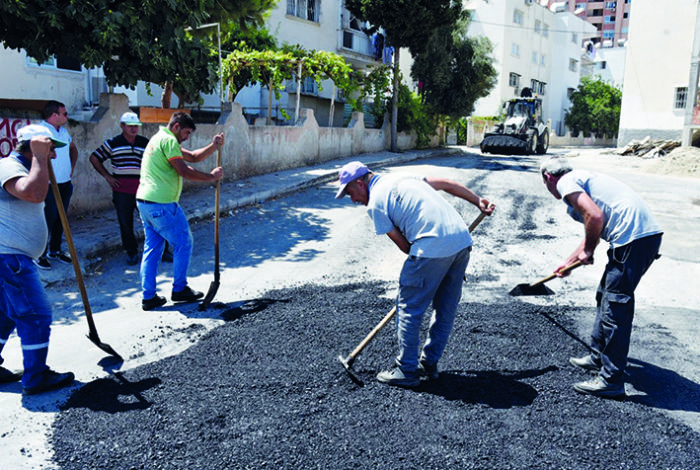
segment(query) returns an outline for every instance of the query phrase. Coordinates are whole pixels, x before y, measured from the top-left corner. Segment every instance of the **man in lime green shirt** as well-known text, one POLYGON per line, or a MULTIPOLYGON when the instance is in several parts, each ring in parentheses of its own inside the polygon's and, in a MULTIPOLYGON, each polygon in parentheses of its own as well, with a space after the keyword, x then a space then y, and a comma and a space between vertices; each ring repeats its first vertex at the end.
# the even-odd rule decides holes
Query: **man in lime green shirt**
POLYGON ((136 195, 138 208, 145 232, 145 240, 140 273, 143 293, 142 310, 150 310, 163 305, 167 302, 166 298, 156 294, 156 276, 166 240, 173 248, 173 279, 171 300, 175 302, 188 302, 195 301, 203 297, 203 293, 191 289, 187 284, 187 272, 192 251, 193 241, 188 221, 179 203, 184 177, 193 181, 214 182, 222 178, 224 169, 218 167, 207 173, 197 170, 188 164, 204 160, 225 142, 223 133, 216 134, 209 145, 193 151, 186 150, 180 147, 196 129, 195 123, 189 114, 182 112, 175 112, 171 117, 167 127, 162 127, 150 140, 143 156, 140 177, 140 184, 136 195))

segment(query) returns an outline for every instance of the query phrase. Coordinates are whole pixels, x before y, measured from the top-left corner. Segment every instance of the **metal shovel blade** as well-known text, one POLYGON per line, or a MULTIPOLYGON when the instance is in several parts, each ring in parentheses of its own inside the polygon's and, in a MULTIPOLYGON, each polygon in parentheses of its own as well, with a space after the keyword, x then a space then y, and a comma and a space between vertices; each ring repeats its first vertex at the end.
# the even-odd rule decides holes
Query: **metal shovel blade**
POLYGON ((525 283, 518 285, 508 293, 512 296, 533 296, 548 295, 552 295, 555 293, 549 288, 543 284, 537 284, 533 285, 525 283))

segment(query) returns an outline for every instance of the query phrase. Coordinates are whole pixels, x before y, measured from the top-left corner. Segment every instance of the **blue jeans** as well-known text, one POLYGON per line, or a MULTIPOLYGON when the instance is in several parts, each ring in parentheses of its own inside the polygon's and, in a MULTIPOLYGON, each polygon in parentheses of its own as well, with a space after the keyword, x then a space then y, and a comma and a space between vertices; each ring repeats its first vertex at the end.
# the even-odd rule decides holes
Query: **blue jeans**
POLYGON ((165 204, 137 201, 137 205, 144 228, 145 236, 143 255, 140 272, 142 287, 143 299, 152 299, 156 294, 156 276, 166 241, 173 247, 173 277, 172 292, 182 291, 187 285, 187 271, 189 266, 193 245, 193 240, 186 216, 178 203, 171 203, 165 204))
POLYGON ((592 357, 595 362, 602 365, 600 375, 610 383, 617 383, 621 381, 626 366, 633 321, 635 301, 634 292, 639 282, 655 259, 659 251, 662 235, 658 234, 639 239, 621 247, 607 250, 608 261, 596 293, 597 312, 591 336, 592 357))
MULTIPOLYGON (((63 233, 63 228, 58 211, 57 204, 53 194, 52 188, 49 188, 45 200, 44 212, 49 234, 48 247, 48 251, 52 253, 57 253, 61 252, 61 248, 63 233)), ((73 190, 72 182, 68 182, 57 184, 62 201, 64 210, 67 213, 73 190)))
POLYGON ((138 250, 138 246, 134 232, 134 212, 137 210, 135 194, 130 194, 114 191, 112 201, 116 210, 117 215, 120 228, 120 233, 123 247, 129 256, 137 255, 138 250))
POLYGON ((463 278, 470 258, 471 246, 450 257, 438 258, 419 258, 411 255, 404 263, 399 280, 399 292, 397 300, 397 330, 399 345, 399 353, 396 362, 403 372, 410 373, 417 369, 419 358, 419 338, 423 315, 432 302, 433 309, 427 339, 423 347, 420 360, 427 364, 436 365, 442 356, 454 323, 457 308, 461 298, 463 278))
MULTIPOLYGON (((11 334, 16 329, 21 342, 23 353, 24 373, 22 382, 25 387, 35 386, 41 379, 41 373, 48 369, 46 363, 52 319, 51 307, 36 267, 30 257, 24 255, 8 254, 0 254, 0 352, 11 334)), ((0 358, 0 364, 4 361, 0 358)))

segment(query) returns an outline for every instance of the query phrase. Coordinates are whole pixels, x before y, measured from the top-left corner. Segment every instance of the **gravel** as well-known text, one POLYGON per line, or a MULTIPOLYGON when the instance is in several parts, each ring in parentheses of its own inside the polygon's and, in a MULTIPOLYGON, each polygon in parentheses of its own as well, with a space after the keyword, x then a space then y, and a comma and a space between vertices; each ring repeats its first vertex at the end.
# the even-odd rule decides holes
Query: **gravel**
POLYGON ((583 341, 575 335, 573 307, 535 305, 517 298, 498 303, 469 303, 469 289, 479 286, 468 281, 450 344, 442 361, 440 379, 411 390, 385 386, 373 380, 377 372, 392 365, 397 346, 393 324, 383 330, 355 361, 354 369, 366 386, 353 383, 336 357, 348 354, 391 308, 395 286, 376 282, 329 287, 311 284, 269 292, 258 299, 233 305, 215 304, 226 321, 181 354, 90 382, 76 391, 62 406, 53 426, 54 463, 61 469, 357 469, 520 468, 551 469, 694 469, 700 467, 700 435, 633 397, 623 401, 604 400, 574 393, 571 384, 591 377, 568 364, 568 357, 587 353, 583 341))

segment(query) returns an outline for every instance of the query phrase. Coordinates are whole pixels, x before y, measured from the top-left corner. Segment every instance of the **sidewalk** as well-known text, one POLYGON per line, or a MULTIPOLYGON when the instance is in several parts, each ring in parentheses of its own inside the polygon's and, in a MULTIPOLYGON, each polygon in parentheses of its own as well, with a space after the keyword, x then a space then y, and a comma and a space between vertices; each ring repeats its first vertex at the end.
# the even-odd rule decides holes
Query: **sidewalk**
MULTIPOLYGON (((386 151, 336 159, 322 164, 298 168, 242 179, 224 182, 221 189, 220 212, 224 214, 229 211, 260 203, 270 199, 336 180, 340 168, 349 161, 360 160, 372 169, 376 169, 422 159, 461 154, 462 150, 456 147, 446 147, 438 149, 414 150, 397 153, 386 151)), ((102 257, 114 252, 121 253, 121 242, 115 210, 111 206, 103 211, 83 216, 73 217, 69 214, 69 220, 71 231, 82 270, 99 263, 102 257)), ((181 199, 182 206, 191 224, 214 217, 214 191, 211 185, 202 184, 201 188, 193 189, 183 193, 181 199)), ((53 261, 51 270, 40 270, 41 277, 47 286, 75 276, 72 266, 53 261)), ((142 242, 143 234, 140 221, 136 221, 137 236, 142 242)), ((63 246, 64 251, 69 251, 65 240, 63 246)))

